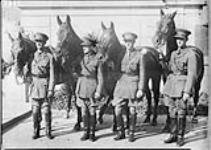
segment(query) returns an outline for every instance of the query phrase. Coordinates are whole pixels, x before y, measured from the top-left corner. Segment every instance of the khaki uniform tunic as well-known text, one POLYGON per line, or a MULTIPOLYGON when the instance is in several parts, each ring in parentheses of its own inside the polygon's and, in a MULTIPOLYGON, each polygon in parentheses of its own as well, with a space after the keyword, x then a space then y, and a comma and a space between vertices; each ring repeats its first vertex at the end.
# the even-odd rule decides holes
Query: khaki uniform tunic
POLYGON ((46 98, 47 94, 49 90, 54 90, 54 69, 53 56, 46 50, 41 51, 43 52, 36 51, 34 54, 34 58, 31 65, 31 71, 33 83, 32 84, 32 89, 30 94, 31 98, 38 99, 42 99, 46 98))

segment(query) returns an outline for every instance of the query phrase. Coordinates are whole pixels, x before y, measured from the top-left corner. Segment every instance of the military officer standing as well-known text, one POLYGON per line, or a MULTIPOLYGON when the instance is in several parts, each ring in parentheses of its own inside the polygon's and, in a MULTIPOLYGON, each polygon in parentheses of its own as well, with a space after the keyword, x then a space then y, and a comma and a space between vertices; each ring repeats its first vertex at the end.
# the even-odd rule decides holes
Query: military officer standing
POLYGON ((187 30, 183 29, 177 29, 175 36, 178 47, 177 51, 172 52, 171 57, 169 64, 170 73, 164 86, 163 93, 167 101, 167 106, 169 107, 170 117, 170 137, 163 142, 168 143, 177 142, 177 145, 180 146, 184 145, 184 137, 186 122, 186 118, 187 102, 190 98, 195 96, 194 94, 195 90, 195 86, 200 75, 202 71, 201 65, 203 60, 197 58, 200 58, 200 54, 197 51, 195 47, 187 46, 186 43, 191 32, 187 30))
POLYGON ((91 36, 88 36, 84 38, 84 42, 81 44, 83 47, 84 56, 81 61, 80 66, 80 71, 79 76, 76 87, 76 92, 77 100, 76 102, 79 107, 81 107, 82 113, 82 119, 84 126, 84 133, 82 137, 81 138, 82 141, 89 139, 94 142, 96 139, 95 135, 96 117, 96 100, 98 100, 101 96, 103 88, 103 83, 102 64, 96 54, 96 41, 93 40, 91 36))
POLYGON ((35 33, 35 42, 37 49, 38 50, 34 53, 34 57, 32 61, 30 71, 32 78, 32 87, 31 91, 30 96, 32 100, 32 104, 33 122, 34 130, 33 139, 36 139, 40 137, 40 132, 41 112, 41 108, 43 108, 45 118, 46 128, 46 135, 49 139, 53 138, 51 134, 51 110, 50 105, 51 107, 50 101, 53 95, 54 85, 54 61, 53 56, 49 53, 49 49, 48 48, 44 46, 47 40, 48 40, 48 36, 45 34, 41 33, 37 33, 36 35, 35 33))
POLYGON ((124 139, 125 137, 124 119, 123 118, 125 114, 124 115, 125 112, 127 117, 127 110, 129 106, 129 114, 130 112, 129 119, 129 141, 132 142, 134 141, 134 134, 136 122, 137 115, 136 108, 138 100, 137 98, 140 98, 143 94, 141 87, 140 85, 139 87, 139 77, 141 69, 140 62, 140 51, 139 51, 134 48, 134 44, 137 37, 137 35, 133 33, 128 32, 123 34, 123 38, 125 42, 126 50, 126 51, 121 63, 121 74, 122 74, 120 78, 117 82, 114 92, 114 98, 112 102, 112 104, 115 108, 116 121, 117 125, 117 134, 115 138, 113 139, 117 140, 124 139))

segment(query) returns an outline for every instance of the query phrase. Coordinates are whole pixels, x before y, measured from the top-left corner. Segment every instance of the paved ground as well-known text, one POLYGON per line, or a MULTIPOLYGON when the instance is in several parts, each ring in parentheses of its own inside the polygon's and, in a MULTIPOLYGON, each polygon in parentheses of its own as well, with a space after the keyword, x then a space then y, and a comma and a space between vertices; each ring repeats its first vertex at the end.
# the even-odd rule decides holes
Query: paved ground
POLYGON ((5 77, 2 81, 2 115, 2 123, 8 122, 10 120, 23 114, 31 109, 31 105, 30 103, 26 103, 25 98, 25 92, 24 94, 25 89, 24 85, 17 85, 14 78, 14 73, 12 72, 11 71, 10 75, 6 76, 5 77))
MULTIPOLYGON (((151 125, 142 124, 143 118, 139 116, 137 126, 136 136, 137 138, 134 143, 128 143, 127 139, 120 141, 113 141, 114 135, 111 131, 111 115, 107 114, 104 118, 105 118, 105 124, 96 126, 98 130, 96 133, 97 138, 99 139, 95 142, 86 141, 81 143, 80 138, 82 136, 82 132, 73 132, 72 130, 76 117, 74 112, 71 113, 71 119, 65 119, 62 112, 57 111, 53 111, 53 127, 52 125, 53 132, 52 132, 55 137, 53 140, 48 140, 44 135, 44 122, 42 125, 41 138, 36 140, 32 140, 32 119, 31 117, 25 120, 9 131, 3 135, 3 148, 65 148, 177 148, 176 144, 164 144, 163 141, 167 136, 167 134, 159 132, 163 124, 166 116, 159 116, 158 121, 159 125, 155 127, 149 126, 151 125)), ((207 117, 201 117, 199 123, 195 125, 192 125, 188 123, 187 128, 189 131, 186 135, 186 143, 183 148, 190 148, 193 150, 206 150, 207 144, 207 140, 206 136, 207 132, 207 127, 206 125, 207 121, 207 117)), ((188 122, 191 120, 188 118, 188 122)))

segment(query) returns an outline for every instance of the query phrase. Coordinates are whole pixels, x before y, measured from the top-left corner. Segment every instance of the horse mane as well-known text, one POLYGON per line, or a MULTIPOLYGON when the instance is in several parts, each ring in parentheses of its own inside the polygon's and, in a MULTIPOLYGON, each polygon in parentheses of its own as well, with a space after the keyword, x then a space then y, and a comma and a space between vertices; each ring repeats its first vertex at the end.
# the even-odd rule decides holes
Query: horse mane
MULTIPOLYGON (((82 42, 82 41, 73 29, 70 23, 70 31, 68 35, 64 41, 67 41, 66 45, 67 44, 68 44, 66 49, 64 48, 60 48, 64 51, 62 51, 63 55, 69 55, 70 59, 71 62, 75 60, 74 59, 83 54, 82 46, 80 45, 82 42)), ((63 42, 62 45, 63 47, 63 42)))

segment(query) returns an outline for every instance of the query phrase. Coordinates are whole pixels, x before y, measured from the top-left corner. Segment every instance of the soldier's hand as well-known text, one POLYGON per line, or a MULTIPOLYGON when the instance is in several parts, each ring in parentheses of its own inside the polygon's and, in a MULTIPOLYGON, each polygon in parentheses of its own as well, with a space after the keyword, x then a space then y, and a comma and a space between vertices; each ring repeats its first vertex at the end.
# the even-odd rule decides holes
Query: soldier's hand
POLYGON ((184 100, 182 101, 186 101, 190 98, 190 94, 184 92, 183 95, 182 99, 184 100))
POLYGON ((96 99, 99 99, 100 97, 100 95, 97 91, 94 95, 95 100, 96 99))
POLYGON ((54 97, 53 96, 53 92, 54 91, 50 90, 49 89, 47 97, 50 98, 54 97))
POLYGON ((144 96, 144 92, 142 90, 138 90, 136 96, 138 99, 145 97, 144 96))

